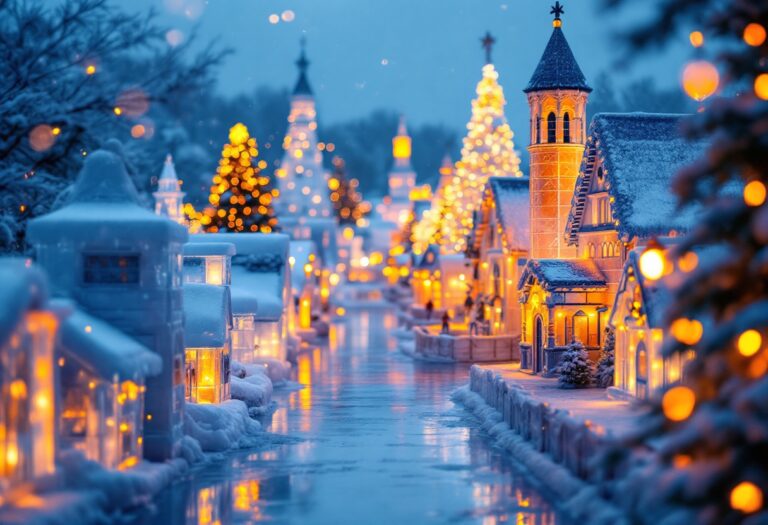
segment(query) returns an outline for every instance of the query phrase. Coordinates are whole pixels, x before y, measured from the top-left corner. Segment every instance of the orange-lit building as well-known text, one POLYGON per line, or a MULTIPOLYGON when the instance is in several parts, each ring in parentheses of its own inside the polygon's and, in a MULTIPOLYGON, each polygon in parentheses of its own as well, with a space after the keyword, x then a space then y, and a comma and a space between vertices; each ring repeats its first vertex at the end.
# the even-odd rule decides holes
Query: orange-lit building
POLYGON ((472 296, 475 302, 482 300, 486 306, 486 318, 490 323, 491 335, 505 334, 520 337, 521 316, 517 288, 520 272, 528 254, 529 240, 529 180, 524 178, 491 177, 483 193, 483 200, 476 214, 473 229, 470 235, 468 254, 472 262, 472 272, 466 276, 476 278, 466 281, 472 285, 472 296))
POLYGON ((47 289, 45 276, 23 259, 0 259, 0 266, 0 407, 0 502, 6 499, 11 492, 22 486, 32 486, 36 482, 54 474, 57 449, 57 437, 55 415, 54 347, 57 335, 58 319, 47 305, 47 289))

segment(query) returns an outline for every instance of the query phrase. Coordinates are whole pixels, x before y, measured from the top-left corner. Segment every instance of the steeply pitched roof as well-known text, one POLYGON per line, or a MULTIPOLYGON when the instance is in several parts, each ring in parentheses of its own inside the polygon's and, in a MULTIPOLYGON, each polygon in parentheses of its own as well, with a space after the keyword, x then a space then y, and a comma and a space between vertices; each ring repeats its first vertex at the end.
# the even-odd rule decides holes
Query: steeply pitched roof
POLYGON ((681 136, 680 125, 686 115, 637 113, 615 114, 603 113, 593 118, 580 173, 576 183, 567 229, 570 241, 574 243, 582 224, 586 200, 597 161, 602 158, 608 193, 614 200, 611 204, 613 217, 619 221, 618 228, 620 236, 636 236, 667 235, 671 230, 684 231, 692 227, 698 213, 698 208, 677 209, 677 198, 671 190, 671 180, 680 169, 693 163, 703 155, 708 143, 702 140, 692 142, 681 136))
POLYGON ((585 77, 578 64, 560 27, 555 27, 539 63, 524 92, 526 93, 554 89, 572 89, 590 92, 593 90, 587 85, 585 77))
POLYGON ((520 280, 519 288, 523 288, 527 281, 535 278, 544 289, 550 291, 559 289, 572 288, 605 289, 606 283, 604 276, 593 260, 589 259, 531 259, 527 263, 520 280))
POLYGON ((507 248, 513 250, 522 250, 527 251, 529 247, 530 200, 529 193, 529 179, 525 178, 497 177, 491 177, 488 182, 494 197, 497 220, 503 229, 507 248))
POLYGON ((299 77, 293 91, 293 95, 300 95, 311 96, 313 93, 310 84, 309 84, 306 72, 310 63, 306 56, 303 42, 300 58, 295 62, 299 69, 299 77))

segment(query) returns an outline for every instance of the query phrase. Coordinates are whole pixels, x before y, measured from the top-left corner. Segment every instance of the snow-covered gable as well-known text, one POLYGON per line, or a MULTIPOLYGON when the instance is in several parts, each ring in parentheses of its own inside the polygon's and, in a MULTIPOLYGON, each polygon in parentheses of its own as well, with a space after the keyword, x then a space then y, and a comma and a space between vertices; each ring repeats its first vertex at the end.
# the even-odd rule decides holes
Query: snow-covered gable
POLYGON ((2 347, 13 333, 27 311, 42 308, 45 304, 47 297, 47 287, 44 273, 32 265, 30 260, 19 258, 1 258, 0 263, 0 347, 2 347))
POLYGON ((530 214, 529 180, 526 178, 490 177, 489 184, 494 197, 496 217, 504 232, 504 237, 507 249, 515 251, 525 251, 529 250, 530 214))
POLYGON ((230 297, 228 287, 194 283, 188 283, 183 286, 185 322, 185 347, 190 348, 219 348, 226 344, 231 323, 230 297))
POLYGON ((162 369, 162 360, 159 356, 129 336, 107 323, 76 308, 69 301, 55 300, 53 304, 58 310, 70 312, 61 323, 60 330, 61 345, 66 354, 77 360, 81 365, 103 379, 112 380, 116 375, 119 381, 140 379, 159 374, 162 369))
POLYGON ((73 187, 69 200, 62 208, 30 222, 28 230, 28 237, 32 243, 57 241, 64 234, 67 238, 90 240, 97 242, 119 237, 123 241, 138 241, 162 239, 185 241, 187 237, 186 229, 180 225, 141 207, 136 190, 126 171, 122 160, 112 152, 102 150, 89 154, 73 187))
POLYGON ((433 270, 438 269, 440 254, 438 245, 429 245, 422 255, 412 254, 412 267, 415 269, 420 269, 433 270))
POLYGON ((255 316, 259 310, 259 301, 257 295, 251 293, 246 289, 242 287, 231 287, 231 304, 233 315, 255 316))
POLYGON ((619 222, 616 227, 621 238, 645 237, 669 234, 672 230, 685 231, 693 227, 699 209, 689 207, 681 210, 677 209, 677 198, 671 189, 672 178, 682 168, 691 164, 704 155, 707 144, 705 140, 690 141, 682 136, 680 126, 686 115, 637 113, 617 114, 597 114, 592 121, 580 173, 576 183, 566 232, 571 243, 575 243, 585 218, 586 200, 597 166, 602 164, 607 190, 612 199, 611 208, 614 219, 619 222))
POLYGON ((533 259, 528 261, 521 276, 519 289, 537 280, 544 290, 551 291, 577 289, 589 289, 600 290, 605 289, 606 285, 605 277, 592 259, 533 259))

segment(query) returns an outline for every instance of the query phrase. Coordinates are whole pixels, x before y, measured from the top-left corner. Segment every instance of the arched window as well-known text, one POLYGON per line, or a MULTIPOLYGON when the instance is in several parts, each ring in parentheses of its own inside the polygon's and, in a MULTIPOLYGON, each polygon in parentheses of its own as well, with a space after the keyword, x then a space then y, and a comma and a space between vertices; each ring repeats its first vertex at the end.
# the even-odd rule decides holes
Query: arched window
POLYGON ((535 143, 541 143, 541 116, 537 114, 536 119, 536 130, 535 143))
POLYGON ((588 316, 583 311, 579 310, 573 315, 573 339, 580 341, 586 345, 589 345, 589 333, 588 316))
POLYGON ((612 243, 608 243, 607 246, 607 255, 608 257, 612 257, 614 256, 613 249, 613 245, 612 243))
POLYGON ((604 258, 608 257, 607 256, 607 244, 604 242, 603 241, 601 248, 601 256, 604 258))
POLYGON ((589 255, 591 258, 595 258, 596 256, 596 247, 594 243, 589 243, 589 255))
POLYGON ((617 241, 615 245, 615 253, 617 257, 621 256, 621 248, 622 246, 620 241, 617 241))
POLYGON ((555 143, 557 139, 556 136, 556 117, 554 112, 550 112, 547 118, 547 134, 548 132, 547 141, 549 143, 555 143))
POLYGON ((604 175, 603 168, 601 167, 599 167, 597 171, 597 179, 599 184, 602 184, 604 180, 604 175))
POLYGON ((563 143, 571 143, 570 132, 570 115, 566 111, 563 118, 563 143))

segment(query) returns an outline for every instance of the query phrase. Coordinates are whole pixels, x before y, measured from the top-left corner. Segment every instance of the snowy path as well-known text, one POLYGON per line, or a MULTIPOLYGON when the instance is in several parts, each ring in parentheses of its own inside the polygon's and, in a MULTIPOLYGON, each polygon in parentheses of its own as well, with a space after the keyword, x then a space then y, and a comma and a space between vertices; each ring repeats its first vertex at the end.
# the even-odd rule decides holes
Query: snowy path
POLYGON ((274 395, 280 406, 272 419, 271 432, 292 438, 263 450, 243 451, 205 468, 167 492, 157 503, 158 514, 137 521, 143 525, 235 523, 346 524, 496 523, 547 524, 562 523, 532 485, 526 482, 510 459, 491 449, 487 437, 477 428, 478 424, 448 400, 451 390, 467 382, 467 366, 417 364, 397 351, 391 332, 395 325, 394 313, 380 308, 357 308, 332 330, 329 348, 302 355, 296 368, 296 380, 308 386, 304 390, 274 395))

